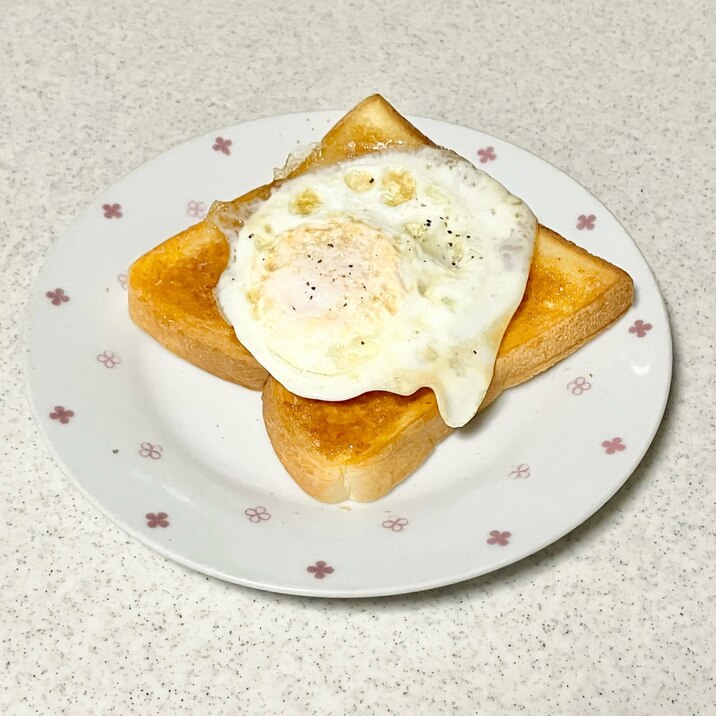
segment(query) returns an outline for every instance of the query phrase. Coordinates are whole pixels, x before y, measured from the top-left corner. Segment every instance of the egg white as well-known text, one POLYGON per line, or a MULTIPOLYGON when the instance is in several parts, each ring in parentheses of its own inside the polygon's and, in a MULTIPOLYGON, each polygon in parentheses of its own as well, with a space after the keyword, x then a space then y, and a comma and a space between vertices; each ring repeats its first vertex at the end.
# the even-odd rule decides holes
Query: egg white
POLYGON ((489 386, 503 332, 522 298, 529 271, 537 222, 529 208, 488 175, 449 151, 426 147, 417 151, 394 151, 371 154, 282 182, 231 237, 230 261, 216 289, 218 304, 241 342, 268 371, 290 391, 307 398, 337 401, 377 389, 407 395, 426 385, 434 390, 442 418, 452 427, 462 426, 475 414, 489 386))

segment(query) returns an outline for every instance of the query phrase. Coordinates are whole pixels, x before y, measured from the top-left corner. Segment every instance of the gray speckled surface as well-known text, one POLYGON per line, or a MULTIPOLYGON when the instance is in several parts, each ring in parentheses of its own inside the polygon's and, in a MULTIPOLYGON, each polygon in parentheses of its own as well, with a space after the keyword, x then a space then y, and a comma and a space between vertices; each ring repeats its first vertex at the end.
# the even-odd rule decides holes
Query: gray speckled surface
POLYGON ((212 3, 209 10, 181 2, 61 4, 5 2, 0 50, 0 209, 2 396, 0 659, 0 711, 11 713, 634 713, 703 714, 715 712, 714 494, 714 231, 716 12, 711 2, 574 2, 420 3, 212 3), (19 337, 27 292, 49 246, 96 193, 144 161, 192 136, 246 119, 304 109, 346 108, 377 90, 405 112, 445 119, 493 132, 550 160, 601 198, 628 228, 655 271, 671 315, 675 346, 675 375, 670 404, 656 442, 630 481, 606 507, 559 543, 498 573, 434 592, 380 600, 318 601, 254 592, 191 573, 130 540, 98 513, 70 486, 39 440, 23 395, 19 337))

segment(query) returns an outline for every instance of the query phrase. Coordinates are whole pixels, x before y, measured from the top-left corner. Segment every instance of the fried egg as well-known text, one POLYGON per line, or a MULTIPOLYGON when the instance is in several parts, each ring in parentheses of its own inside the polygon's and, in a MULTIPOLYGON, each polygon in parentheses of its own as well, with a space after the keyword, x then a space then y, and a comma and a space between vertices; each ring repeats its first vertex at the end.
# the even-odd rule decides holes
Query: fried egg
POLYGON ((230 237, 230 261, 216 288, 217 303, 242 344, 285 388, 303 397, 339 402, 376 389, 408 396, 425 385, 433 389, 442 418, 451 427, 463 426, 476 413, 491 381, 496 356, 505 329, 522 298, 528 276, 537 224, 529 208, 492 178, 450 151, 427 147, 416 151, 390 151, 372 154, 289 179, 279 184, 230 237))

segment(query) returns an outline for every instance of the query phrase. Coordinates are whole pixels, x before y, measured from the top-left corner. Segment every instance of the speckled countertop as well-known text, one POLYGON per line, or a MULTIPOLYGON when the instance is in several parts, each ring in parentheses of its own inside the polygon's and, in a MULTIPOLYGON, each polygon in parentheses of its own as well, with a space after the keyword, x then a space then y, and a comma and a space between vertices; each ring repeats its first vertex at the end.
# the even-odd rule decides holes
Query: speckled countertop
POLYGON ((714 213, 716 70, 716 10, 710 1, 454 3, 212 2, 205 9, 188 3, 5 2, 0 20, 0 200, 2 426, 0 648, 0 710, 4 713, 243 713, 270 714, 413 713, 580 713, 715 714, 714 445, 715 364, 714 213), (509 568, 453 587, 409 596, 359 601, 324 601, 256 592, 189 572, 131 540, 94 510, 70 485, 39 439, 24 396, 19 338, 27 293, 49 247, 94 195, 144 161, 194 135, 243 120, 304 109, 346 108, 378 90, 406 113, 433 116, 492 132, 549 159, 603 200, 627 227, 657 274, 671 317, 675 348, 675 376, 666 416, 651 450, 625 487, 594 517, 556 544, 509 568))

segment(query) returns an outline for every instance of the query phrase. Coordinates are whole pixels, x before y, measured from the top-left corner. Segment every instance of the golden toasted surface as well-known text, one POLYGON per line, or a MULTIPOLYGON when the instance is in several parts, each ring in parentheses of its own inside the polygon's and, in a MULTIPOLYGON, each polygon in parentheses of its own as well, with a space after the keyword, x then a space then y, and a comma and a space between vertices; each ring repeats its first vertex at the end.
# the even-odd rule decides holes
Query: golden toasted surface
POLYGON ((500 354, 504 355, 516 346, 534 338, 555 323, 558 319, 573 315, 616 281, 628 277, 624 272, 585 251, 552 231, 540 226, 528 279, 523 298, 503 338, 500 354))
POLYGON ((264 401, 269 390, 273 391, 270 400, 281 414, 281 419, 290 425, 295 434, 306 440, 328 460, 347 464, 364 458, 378 447, 377 441, 390 442, 401 429, 417 415, 424 413, 438 413, 434 393, 428 388, 423 388, 411 396, 404 396, 383 392, 370 392, 349 400, 336 402, 312 400, 299 397, 287 390, 271 377, 265 388, 264 401))
POLYGON ((415 149, 427 146, 435 146, 430 140, 405 119, 387 102, 379 95, 372 95, 357 105, 336 124, 325 136, 319 144, 289 176, 296 176, 315 168, 333 164, 373 152, 391 149, 415 149))
POLYGON ((228 245, 223 234, 208 222, 202 221, 153 249, 139 259, 130 267, 128 281, 130 314, 133 320, 169 350, 198 366, 220 377, 254 389, 261 389, 268 374, 238 341, 232 328, 219 313, 214 296, 214 289, 228 261, 228 245))
MULTIPOLYGON (((232 328, 222 320, 212 291, 228 261, 228 248, 220 227, 226 220, 236 222, 254 199, 268 196, 275 181, 227 203, 216 203, 206 220, 165 242, 136 261, 129 274, 130 312, 136 322, 169 349, 217 376, 263 391, 263 414, 268 434, 279 458, 299 486, 318 499, 331 503, 349 498, 366 501, 377 499, 410 474, 451 431, 440 418, 433 393, 428 388, 406 397, 376 391, 342 402, 316 401, 295 396, 267 375, 236 338, 232 328)), ((605 329, 628 308, 633 299, 633 285, 627 274, 540 225, 525 295, 504 334, 489 391, 481 407, 485 407, 503 391, 546 369, 605 329)), ((369 152, 392 148, 415 148, 433 144, 379 96, 374 94, 352 109, 289 176, 369 152)))

